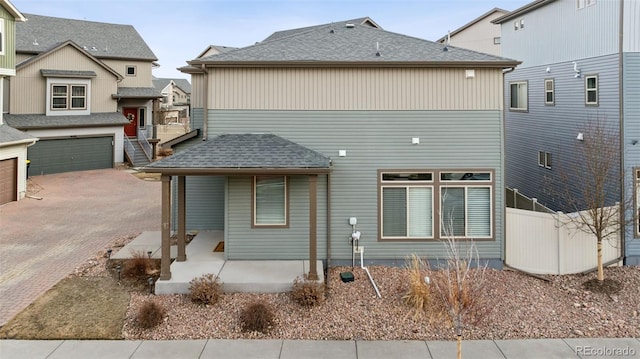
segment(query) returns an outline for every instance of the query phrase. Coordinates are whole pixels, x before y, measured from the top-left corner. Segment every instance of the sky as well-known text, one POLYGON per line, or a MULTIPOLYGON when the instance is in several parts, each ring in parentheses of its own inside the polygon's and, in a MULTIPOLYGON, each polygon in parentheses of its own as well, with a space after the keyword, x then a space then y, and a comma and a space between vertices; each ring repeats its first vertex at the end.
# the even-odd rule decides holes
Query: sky
POLYGON ((365 17, 370 17, 385 30, 434 41, 462 26, 496 7, 511 11, 531 2, 531 0, 318 0, 86 0, 9 0, 22 13, 109 23, 133 25, 157 57, 160 67, 153 70, 153 75, 160 78, 182 78, 189 79, 189 75, 180 72, 176 68, 186 65, 186 61, 193 59, 210 45, 238 47, 248 46, 260 41, 277 31, 365 17))

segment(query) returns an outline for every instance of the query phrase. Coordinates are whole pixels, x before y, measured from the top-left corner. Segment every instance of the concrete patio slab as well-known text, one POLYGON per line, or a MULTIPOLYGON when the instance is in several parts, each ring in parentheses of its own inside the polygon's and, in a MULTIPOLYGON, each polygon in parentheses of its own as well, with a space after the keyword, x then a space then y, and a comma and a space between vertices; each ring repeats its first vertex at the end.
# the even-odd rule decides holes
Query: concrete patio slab
POLYGON ((63 342, 62 340, 33 340, 29 341, 25 340, 2 340, 0 343, 0 358, 25 359, 44 359, 49 357, 63 342))
POLYGON ((188 260, 184 262, 174 262, 171 266, 172 277, 168 280, 158 280, 155 284, 155 294, 188 294, 190 283, 193 279, 209 273, 218 276, 223 265, 224 265, 224 261, 217 261, 213 260, 209 261, 192 261, 188 260))
POLYGON ((279 359, 282 347, 282 340, 250 340, 246 339, 234 340, 218 340, 210 339, 207 343, 201 356, 202 358, 231 359, 244 358, 267 359, 279 359))
POLYGON ((577 355, 581 357, 598 358, 627 358, 640 357, 640 342, 638 339, 628 338, 570 338, 564 340, 577 355))
POLYGON ((49 359, 63 359, 74 358, 77 353, 91 353, 91 359, 114 359, 127 358, 141 345, 142 341, 119 341, 109 340, 97 341, 75 340, 65 340, 51 355, 46 358, 49 359))
POLYGON ((495 343, 506 358, 536 359, 541 358, 549 359, 556 358, 561 359, 578 357, 566 342, 561 339, 524 339, 520 340, 495 340, 495 343), (535 346, 536 350, 530 350, 535 346))
MULTIPOLYGON (((304 275, 304 267, 301 261, 294 261, 281 260, 277 261, 227 261, 220 272, 219 276, 223 283, 223 290, 226 292, 251 292, 270 293, 285 292, 291 289, 294 279, 304 275)), ((319 269, 319 273, 322 269, 321 264, 319 269)))
POLYGON ((356 341, 357 355, 357 359, 395 358, 393 359, 431 358, 425 341, 356 341))
MULTIPOLYGON (((463 340, 462 345, 462 357, 473 357, 487 359, 504 359, 505 357, 497 346, 493 341, 485 340, 463 340)), ((457 341, 430 341, 426 343, 432 359, 449 358, 454 358, 457 354, 457 341)))
POLYGON ((189 340, 179 341, 163 340, 161 341, 146 341, 142 342, 136 351, 129 357, 132 359, 146 359, 169 358, 199 358, 205 346, 207 340, 189 340))
MULTIPOLYGON (((161 231, 145 231, 111 256, 111 259, 127 259, 132 258, 135 253, 141 253, 146 255, 150 251, 152 254, 151 258, 157 259, 161 258, 161 231)), ((177 246, 171 246, 171 258, 176 258, 177 254, 177 246)))
POLYGON ((356 347, 356 341, 331 341, 289 340, 284 340, 282 346, 281 359, 293 359, 304 358, 308 359, 345 358, 357 358, 356 347))

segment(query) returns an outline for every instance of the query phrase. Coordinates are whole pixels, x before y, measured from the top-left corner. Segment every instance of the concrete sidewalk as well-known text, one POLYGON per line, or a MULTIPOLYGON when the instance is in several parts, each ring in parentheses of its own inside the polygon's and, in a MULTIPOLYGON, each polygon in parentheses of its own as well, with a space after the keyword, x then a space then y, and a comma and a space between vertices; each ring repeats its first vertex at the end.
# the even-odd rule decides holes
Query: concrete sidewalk
MULTIPOLYGON (((456 341, 340 341, 276 340, 212 340, 186 340, 166 341, 58 340, 38 341, 0 340, 0 358, 11 359, 65 358, 69 359, 92 358, 129 358, 133 359, 148 358, 182 358, 186 359, 199 358, 277 358, 281 359, 298 358, 366 359, 387 358, 456 358, 456 341)), ((574 338, 570 339, 481 340, 468 340, 463 342, 463 358, 516 358, 520 359, 535 358, 640 358, 640 338, 574 338)))

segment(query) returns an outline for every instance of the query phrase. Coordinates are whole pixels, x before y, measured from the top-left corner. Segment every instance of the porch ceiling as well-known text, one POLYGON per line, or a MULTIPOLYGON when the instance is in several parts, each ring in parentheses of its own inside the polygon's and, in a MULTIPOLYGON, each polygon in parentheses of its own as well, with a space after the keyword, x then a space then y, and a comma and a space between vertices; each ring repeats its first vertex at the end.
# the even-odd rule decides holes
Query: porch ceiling
POLYGON ((162 173, 167 175, 248 174, 314 174, 327 173, 331 171, 331 159, 318 152, 273 134, 224 134, 201 143, 151 164, 145 168, 146 172, 162 173))

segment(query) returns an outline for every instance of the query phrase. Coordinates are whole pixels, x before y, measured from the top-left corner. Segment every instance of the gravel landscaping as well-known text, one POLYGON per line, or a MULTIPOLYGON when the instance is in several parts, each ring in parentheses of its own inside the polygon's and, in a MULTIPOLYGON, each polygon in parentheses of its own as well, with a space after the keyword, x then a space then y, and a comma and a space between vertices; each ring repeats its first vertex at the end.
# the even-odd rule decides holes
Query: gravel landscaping
MULTIPOLYGON (((217 303, 210 305, 192 303, 186 295, 151 295, 141 287, 130 289, 131 297, 122 332, 123 339, 215 339, 258 338, 262 339, 381 340, 452 340, 456 338, 445 315, 430 314, 412 309, 402 299, 408 287, 408 271, 404 268, 380 266, 370 266, 370 271, 383 297, 377 298, 365 272, 358 268, 334 267, 329 270, 329 285, 325 303, 315 307, 303 307, 293 301, 288 293, 274 294, 223 294, 217 303), (267 303, 275 314, 274 326, 266 333, 242 332, 239 317, 243 309, 253 302, 267 303), (142 329, 136 324, 135 317, 142 304, 152 299, 167 311, 160 325, 150 329, 142 329), (351 270, 356 278, 353 282, 342 283, 339 273, 351 270)), ((622 283, 622 290, 614 295, 595 293, 583 289, 583 283, 595 277, 595 273, 583 275, 547 276, 545 281, 516 271, 486 269, 484 291, 488 310, 484 314, 481 322, 465 328, 463 339, 565 338, 596 337, 640 337, 640 267, 613 267, 605 269, 605 277, 622 283)), ((114 276, 105 270, 106 253, 99 253, 75 271, 74 276, 114 276)), ((122 245, 123 239, 119 239, 117 244, 122 245)))
MULTIPOLYGON (((330 268, 330 284, 327 299, 321 306, 308 308, 302 307, 291 300, 288 294, 224 294, 218 303, 208 306, 191 303, 185 295, 150 296, 145 294, 133 294, 122 336, 128 339, 256 338, 350 340, 354 339, 375 340, 417 339, 422 340, 455 339, 446 319, 429 318, 426 314, 415 312, 403 302, 402 297, 406 290, 407 274, 404 268, 372 266, 370 271, 382 294, 382 300, 376 297, 365 273, 359 269, 354 269, 355 281, 346 283, 340 282, 339 273, 352 268, 330 268), (238 322, 239 313, 245 306, 256 301, 268 303, 275 311, 276 323, 269 333, 243 333, 238 322), (150 330, 140 330, 132 320, 138 307, 146 300, 153 300, 167 308, 167 316, 162 324, 150 330)), ((465 339, 560 338, 583 337, 640 337, 640 269, 636 267, 607 268, 606 277, 623 282, 624 288, 615 296, 592 293, 582 289, 582 283, 593 275, 555 276, 548 282, 513 271, 486 270, 487 291, 491 309, 479 325, 467 328, 464 335, 465 339)))

